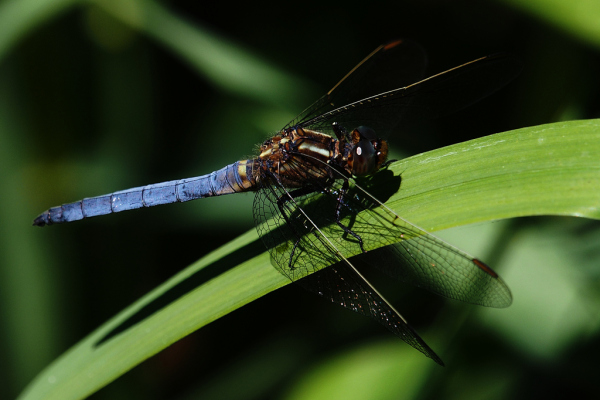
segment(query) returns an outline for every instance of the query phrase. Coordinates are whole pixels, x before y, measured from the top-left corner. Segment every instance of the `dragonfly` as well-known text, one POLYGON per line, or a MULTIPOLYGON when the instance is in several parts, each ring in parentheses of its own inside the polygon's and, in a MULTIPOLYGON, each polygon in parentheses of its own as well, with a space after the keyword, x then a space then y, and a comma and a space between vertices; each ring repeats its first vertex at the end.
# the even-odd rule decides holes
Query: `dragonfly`
POLYGON ((513 301, 510 290, 498 274, 484 262, 460 250, 404 219, 362 185, 363 180, 383 172, 389 167, 387 136, 419 121, 455 112, 497 91, 517 76, 520 71, 520 61, 512 55, 502 54, 482 57, 423 79, 427 59, 421 46, 411 41, 399 39, 380 45, 355 67, 327 93, 261 145, 256 157, 238 161, 206 175, 137 187, 50 208, 35 218, 33 225, 40 226, 69 222, 135 209, 241 192, 254 192, 253 215, 258 234, 270 253, 272 265, 281 273, 324 298, 351 310, 373 318, 407 343, 442 366, 442 361, 400 314, 365 278, 356 266, 361 262, 379 269, 392 277, 449 298, 490 307, 507 307, 513 301))

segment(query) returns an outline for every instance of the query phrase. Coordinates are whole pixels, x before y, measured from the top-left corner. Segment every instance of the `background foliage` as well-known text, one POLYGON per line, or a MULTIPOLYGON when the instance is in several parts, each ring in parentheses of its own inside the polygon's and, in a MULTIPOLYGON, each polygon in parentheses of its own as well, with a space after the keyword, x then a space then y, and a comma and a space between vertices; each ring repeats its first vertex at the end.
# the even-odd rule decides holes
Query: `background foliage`
MULTIPOLYGON (((525 7, 513 1, 439 1, 356 4, 309 1, 271 8, 252 1, 232 9, 231 4, 194 2, 25 0, 0 1, 0 336, 0 398, 13 398, 48 364, 109 318, 203 255, 252 228, 251 195, 231 196, 117 215, 48 229, 32 229, 31 219, 51 205, 148 183, 199 175, 251 154, 258 144, 324 92, 378 44, 403 36, 420 42, 428 52, 432 74, 488 53, 506 51, 519 55, 526 65, 522 76, 508 88, 469 109, 402 134, 393 143, 396 154, 409 155, 501 131, 555 121, 599 117, 599 7, 595 1, 532 1, 525 7)), ((342 310, 292 285, 272 293, 190 335, 94 394, 92 398, 350 398, 555 398, 569 395, 583 398, 597 396, 598 321, 600 238, 597 222, 570 218, 531 217, 455 229, 442 236, 497 268, 513 291, 515 303, 507 310, 485 309, 440 299, 430 293, 380 280, 375 284, 435 348, 447 344, 440 352, 448 367, 439 368, 367 318, 342 310)))

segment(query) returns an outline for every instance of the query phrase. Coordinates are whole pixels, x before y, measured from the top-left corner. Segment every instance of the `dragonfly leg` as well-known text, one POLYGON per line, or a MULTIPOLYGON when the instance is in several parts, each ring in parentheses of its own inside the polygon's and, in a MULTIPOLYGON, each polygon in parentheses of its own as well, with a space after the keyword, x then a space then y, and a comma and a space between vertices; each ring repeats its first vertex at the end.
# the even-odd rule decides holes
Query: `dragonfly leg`
POLYGON ((333 122, 332 125, 332 129, 336 136, 338 140, 344 144, 349 141, 349 137, 348 133, 344 127, 340 126, 338 122, 333 122))
POLYGON ((339 148, 344 150, 338 154, 337 159, 338 162, 341 162, 344 158, 348 156, 348 150, 346 144, 352 141, 351 140, 350 136, 344 127, 340 126, 338 122, 332 122, 332 128, 339 142, 339 148))
POLYGON ((349 188, 349 183, 348 179, 345 179, 343 184, 341 188, 338 193, 337 203, 335 212, 335 216, 337 225, 343 229, 345 233, 351 235, 358 241, 360 248, 363 253, 367 253, 363 246, 363 242, 362 238, 348 227, 341 223, 341 210, 343 205, 343 199, 349 188))
POLYGON ((399 160, 395 159, 390 159, 392 160, 387 160, 387 161, 383 163, 379 169, 380 170, 384 169, 389 167, 389 165, 399 160))
POLYGON ((293 258, 300 241, 300 238, 298 238, 295 242, 291 252, 290 255, 289 260, 288 267, 290 270, 294 270, 295 268, 293 265, 293 258))

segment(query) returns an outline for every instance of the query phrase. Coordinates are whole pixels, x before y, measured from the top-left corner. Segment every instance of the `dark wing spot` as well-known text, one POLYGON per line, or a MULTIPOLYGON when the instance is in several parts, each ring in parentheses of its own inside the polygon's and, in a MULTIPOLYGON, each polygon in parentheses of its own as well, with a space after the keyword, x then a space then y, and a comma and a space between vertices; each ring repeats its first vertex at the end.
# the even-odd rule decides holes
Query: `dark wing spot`
POLYGON ((482 270, 491 276, 495 278, 498 278, 498 274, 489 267, 488 265, 481 261, 477 259, 472 259, 473 263, 482 270))

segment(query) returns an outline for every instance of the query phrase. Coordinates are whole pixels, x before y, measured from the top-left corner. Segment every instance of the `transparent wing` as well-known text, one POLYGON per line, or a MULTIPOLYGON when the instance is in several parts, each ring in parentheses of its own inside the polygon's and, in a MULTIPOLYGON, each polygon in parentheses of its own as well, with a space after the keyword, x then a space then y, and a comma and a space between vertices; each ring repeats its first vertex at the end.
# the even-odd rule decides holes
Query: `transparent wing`
MULTIPOLYGON (((373 318, 410 345, 441 365, 444 363, 407 323, 404 319, 356 270, 342 253, 352 253, 353 244, 338 237, 344 233, 335 223, 335 217, 326 213, 320 213, 318 209, 324 206, 328 209, 335 205, 335 192, 318 193, 311 190, 323 189, 315 182, 308 182, 302 189, 287 191, 277 180, 277 176, 263 177, 263 181, 254 201, 254 217, 259 235, 269 250, 273 264, 281 273, 298 282, 305 288, 333 302, 351 310, 373 318), (340 245, 346 246, 340 249, 340 245)), ((308 164, 303 168, 311 168, 308 164)))
POLYGON ((431 291, 442 296, 478 305, 501 308, 508 307, 512 302, 512 296, 510 290, 502 279, 491 268, 481 261, 458 249, 438 238, 403 220, 394 222, 395 228, 390 228, 390 232, 394 231, 400 238, 399 242, 358 255, 352 261, 357 264, 362 263, 373 266, 394 278, 431 291))
POLYGON ((444 365, 441 359, 437 355, 410 326, 407 322, 354 268, 345 262, 342 262, 319 271, 298 281, 301 286, 319 295, 335 304, 339 304, 346 308, 363 315, 371 317, 384 326, 407 343, 439 364, 444 365))
POLYGON ((385 92, 413 84, 423 78, 427 61, 425 52, 420 45, 408 40, 394 40, 382 45, 377 48, 357 65, 326 94, 305 110, 285 127, 309 125, 314 118, 342 106, 385 92))
POLYGON ((394 46, 387 45, 381 46, 359 65, 327 94, 302 113, 299 117, 287 126, 300 126, 332 134, 331 123, 336 122, 350 131, 359 125, 366 125, 375 130, 380 137, 387 137, 392 129, 453 113, 470 105, 493 93, 515 78, 521 70, 522 64, 516 57, 506 54, 498 54, 480 58, 422 80, 416 70, 422 70, 425 64, 425 55, 419 55, 420 48, 411 42, 400 41, 394 46), (405 76, 398 76, 406 72, 400 68, 404 63, 409 73, 405 76))
POLYGON ((508 307, 512 302, 512 295, 504 281, 486 264, 405 220, 373 197, 356 184, 348 194, 343 207, 346 214, 344 222, 356 234, 362 238, 366 254, 355 251, 344 256, 356 256, 351 260, 355 263, 365 263, 381 270, 392 277, 449 298, 480 305, 494 307, 508 307))

